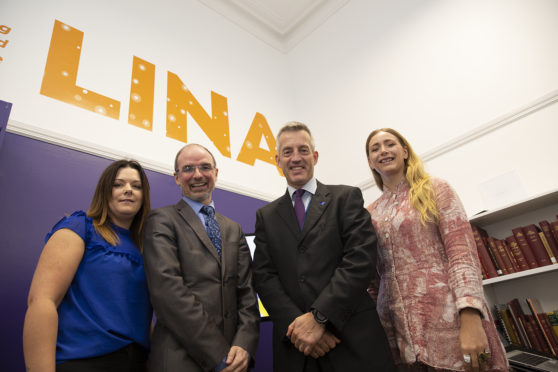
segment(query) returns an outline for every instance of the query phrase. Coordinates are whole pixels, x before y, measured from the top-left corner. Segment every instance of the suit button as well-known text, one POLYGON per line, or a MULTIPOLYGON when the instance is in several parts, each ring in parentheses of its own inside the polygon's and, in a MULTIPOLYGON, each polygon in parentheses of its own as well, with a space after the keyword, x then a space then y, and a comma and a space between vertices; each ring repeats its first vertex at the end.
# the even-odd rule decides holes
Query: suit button
POLYGON ((224 316, 226 316, 224 317, 228 319, 230 316, 230 312, 228 311, 227 311, 224 316))
POLYGON ((305 253, 306 249, 306 247, 299 247, 298 251, 300 252, 298 253, 305 253))
POLYGON ((304 275, 299 277, 299 281, 300 283, 304 283, 305 281, 305 276, 304 275))

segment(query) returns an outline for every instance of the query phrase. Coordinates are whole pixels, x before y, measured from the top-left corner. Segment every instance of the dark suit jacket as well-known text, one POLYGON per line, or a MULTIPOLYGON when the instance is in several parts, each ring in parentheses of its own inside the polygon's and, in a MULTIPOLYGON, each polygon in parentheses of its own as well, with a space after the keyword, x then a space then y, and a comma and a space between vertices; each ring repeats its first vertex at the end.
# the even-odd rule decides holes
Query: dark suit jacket
POLYGON ((233 345, 239 346, 255 356, 259 334, 259 312, 252 282, 250 252, 239 224, 217 213, 216 217, 220 226, 223 244, 221 261, 199 218, 183 199, 175 205, 153 210, 147 218, 144 236, 144 264, 152 303, 157 319, 151 343, 150 370, 155 372, 174 371, 208 371, 217 366, 227 354, 233 345))
POLYGON ((288 193, 257 211, 255 250, 253 266, 256 289, 274 324, 274 371, 298 372, 303 370, 305 356, 296 349, 285 336, 289 324, 297 317, 315 307, 329 319, 328 328, 341 339, 341 343, 322 358, 328 360, 334 371, 394 371, 391 354, 384 331, 379 321, 375 304, 366 291, 376 266, 376 238, 369 213, 364 209, 362 194, 358 188, 340 185, 324 185, 318 182, 317 189, 310 202, 302 232, 298 226, 291 198, 288 193))

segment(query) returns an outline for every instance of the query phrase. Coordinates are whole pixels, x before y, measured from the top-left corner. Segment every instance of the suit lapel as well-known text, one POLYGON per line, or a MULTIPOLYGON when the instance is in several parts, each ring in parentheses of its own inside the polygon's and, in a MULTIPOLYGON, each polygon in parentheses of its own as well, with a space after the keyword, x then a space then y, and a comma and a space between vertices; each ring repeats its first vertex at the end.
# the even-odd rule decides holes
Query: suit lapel
POLYGON ((287 189, 287 191, 282 198, 280 198, 278 202, 278 207, 277 211, 293 235, 299 240, 301 233, 294 210, 292 200, 287 189))
POLYGON ((307 211, 303 227, 302 234, 301 238, 304 238, 308 233, 314 227, 321 217, 329 205, 330 197, 327 187, 319 182, 317 182, 317 186, 316 193, 312 197, 310 204, 307 211))
POLYGON ((210 254, 219 262, 220 262, 217 252, 203 225, 201 221, 192 208, 182 199, 175 205, 175 206, 179 215, 184 219, 187 225, 189 225, 194 232, 198 237, 203 244, 204 247, 209 250, 210 254))

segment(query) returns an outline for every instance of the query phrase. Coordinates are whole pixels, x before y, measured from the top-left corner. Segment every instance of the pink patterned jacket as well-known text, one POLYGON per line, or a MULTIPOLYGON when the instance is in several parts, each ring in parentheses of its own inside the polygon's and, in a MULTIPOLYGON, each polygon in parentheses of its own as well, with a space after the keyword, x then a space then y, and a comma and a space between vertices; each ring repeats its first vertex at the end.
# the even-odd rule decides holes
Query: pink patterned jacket
POLYGON ((488 338, 492 355, 489 365, 485 370, 508 371, 503 347, 500 341, 483 294, 480 265, 471 228, 459 198, 447 182, 433 178, 437 206, 439 213, 439 224, 429 223, 422 226, 418 214, 409 201, 409 187, 405 179, 398 185, 395 194, 385 187, 381 197, 368 207, 378 238, 378 280, 372 282, 369 289, 370 294, 377 302, 378 312, 394 354, 396 363, 412 364, 418 361, 435 368, 461 371, 465 369, 459 342, 459 310, 469 307, 479 310, 483 318, 483 326, 488 338))

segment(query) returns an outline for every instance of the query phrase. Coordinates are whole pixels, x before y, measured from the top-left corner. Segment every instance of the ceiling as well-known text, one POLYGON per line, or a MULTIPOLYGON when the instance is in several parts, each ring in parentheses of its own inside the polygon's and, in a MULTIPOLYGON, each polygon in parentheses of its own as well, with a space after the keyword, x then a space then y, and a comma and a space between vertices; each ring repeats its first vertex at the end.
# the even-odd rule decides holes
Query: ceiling
POLYGON ((284 53, 288 53, 291 49, 334 14, 350 0, 198 0, 204 4, 271 46, 284 53))

